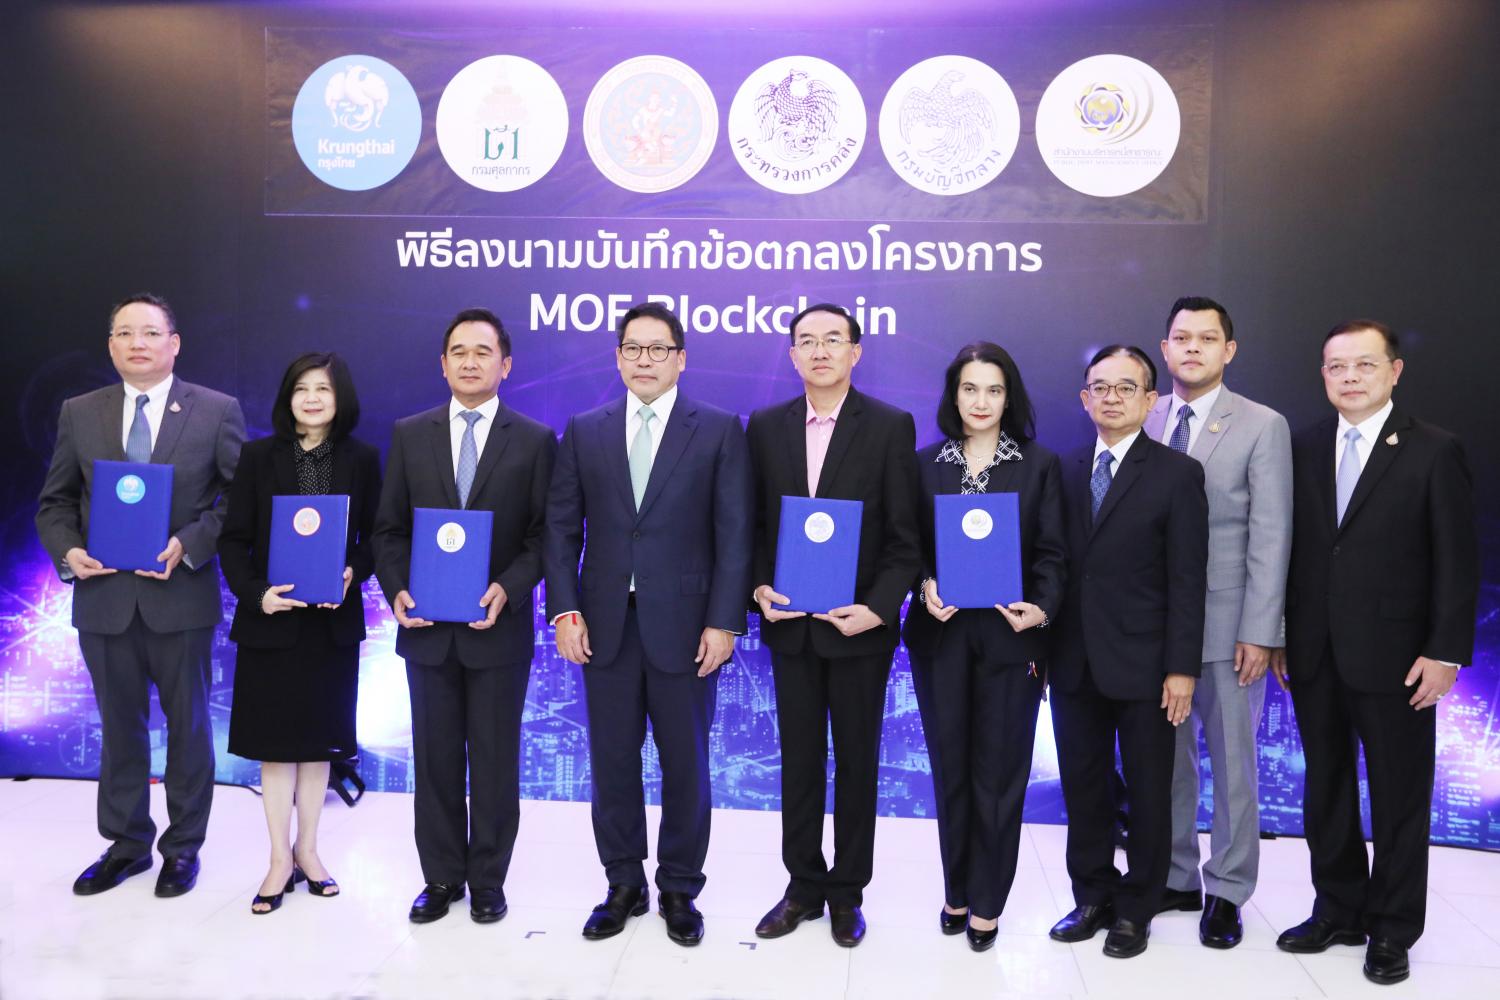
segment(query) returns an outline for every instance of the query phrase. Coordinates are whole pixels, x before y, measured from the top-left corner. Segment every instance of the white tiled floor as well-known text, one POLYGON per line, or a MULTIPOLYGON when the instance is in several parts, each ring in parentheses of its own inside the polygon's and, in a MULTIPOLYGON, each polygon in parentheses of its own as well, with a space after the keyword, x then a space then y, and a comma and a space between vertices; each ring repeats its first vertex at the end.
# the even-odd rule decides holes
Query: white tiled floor
MULTIPOLYGON (((1311 899, 1305 846, 1299 839, 1263 842, 1261 887, 1245 913, 1246 941, 1232 952, 1209 951, 1196 943, 1196 914, 1159 916, 1147 954, 1124 963, 1101 956, 1101 939, 1073 947, 1049 941, 1045 931, 1071 904, 1060 826, 1027 827, 1017 878, 995 950, 978 956, 936 929, 941 883, 933 822, 882 818, 878 832, 875 880, 865 896, 870 937, 850 952, 829 941, 825 918, 778 942, 757 941, 752 926, 784 888, 777 813, 715 812, 708 887, 699 902, 707 918, 707 940, 691 951, 668 942, 658 917, 648 915, 608 942, 585 942, 578 930, 605 887, 592 844, 587 804, 523 802, 521 830, 507 891, 511 912, 499 925, 476 926, 461 905, 446 919, 420 928, 407 922, 405 912, 421 883, 411 839, 411 797, 372 793, 353 811, 330 798, 323 826, 323 856, 346 892, 328 901, 297 892, 273 916, 253 917, 247 905, 263 874, 265 847, 260 800, 247 790, 219 787, 198 887, 184 898, 160 901, 152 895, 155 871, 98 897, 76 898, 68 891, 73 878, 103 848, 93 831, 93 783, 63 781, 0 781, 0 995, 7 998, 182 997, 364 997, 879 998, 1208 994, 1221 998, 1347 996, 1481 998, 1500 997, 1500 855, 1435 848, 1426 935, 1413 952, 1413 977, 1397 988, 1375 988, 1362 979, 1358 947, 1300 959, 1274 950, 1275 934, 1308 915, 1311 899)), ((152 810, 162 824, 166 809, 158 786, 152 810)))

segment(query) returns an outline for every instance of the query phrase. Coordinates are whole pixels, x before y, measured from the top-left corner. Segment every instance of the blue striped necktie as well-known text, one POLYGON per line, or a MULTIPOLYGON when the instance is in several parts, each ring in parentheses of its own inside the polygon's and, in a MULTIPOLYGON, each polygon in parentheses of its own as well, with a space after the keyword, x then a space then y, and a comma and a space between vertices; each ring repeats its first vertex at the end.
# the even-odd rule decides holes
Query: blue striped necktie
POLYGON ((151 432, 145 409, 149 402, 148 394, 142 393, 135 398, 136 410, 128 433, 125 452, 128 462, 149 463, 152 451, 151 432))
POLYGON ((477 468, 477 445, 474 430, 475 424, 484 415, 476 410, 466 410, 459 415, 467 423, 460 444, 456 478, 457 490, 461 507, 466 508, 477 468))
POLYGON ((1172 432, 1169 442, 1169 447, 1184 454, 1188 453, 1190 438, 1189 420, 1194 416, 1194 412, 1190 406, 1184 405, 1179 410, 1178 421, 1172 432))

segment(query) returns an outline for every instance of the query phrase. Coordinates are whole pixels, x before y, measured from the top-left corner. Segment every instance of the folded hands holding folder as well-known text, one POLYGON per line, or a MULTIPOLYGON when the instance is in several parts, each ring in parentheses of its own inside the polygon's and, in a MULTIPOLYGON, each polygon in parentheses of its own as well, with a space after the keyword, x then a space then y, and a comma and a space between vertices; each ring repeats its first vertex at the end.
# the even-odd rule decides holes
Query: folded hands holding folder
POLYGON ((855 601, 855 586, 863 505, 862 501, 783 496, 777 547, 774 584, 759 587, 755 596, 767 621, 778 621, 807 615, 832 625, 841 633, 849 637, 885 624, 868 606, 855 601))

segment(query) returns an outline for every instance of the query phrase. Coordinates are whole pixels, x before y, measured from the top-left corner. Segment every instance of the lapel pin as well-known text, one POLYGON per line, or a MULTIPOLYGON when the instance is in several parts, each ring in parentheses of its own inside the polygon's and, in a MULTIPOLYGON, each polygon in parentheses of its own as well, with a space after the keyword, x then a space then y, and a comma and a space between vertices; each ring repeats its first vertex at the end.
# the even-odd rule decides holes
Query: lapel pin
POLYGON ((170 412, 175 413, 181 412, 181 408, 180 403, 174 401, 169 408, 170 412))
POLYGON ((1212 433, 1217 433, 1221 430, 1219 422, 1215 421, 1207 429, 1212 433))
POLYGON ((1388 445, 1394 446, 1399 443, 1399 439, 1397 433, 1393 433, 1385 439, 1388 445))

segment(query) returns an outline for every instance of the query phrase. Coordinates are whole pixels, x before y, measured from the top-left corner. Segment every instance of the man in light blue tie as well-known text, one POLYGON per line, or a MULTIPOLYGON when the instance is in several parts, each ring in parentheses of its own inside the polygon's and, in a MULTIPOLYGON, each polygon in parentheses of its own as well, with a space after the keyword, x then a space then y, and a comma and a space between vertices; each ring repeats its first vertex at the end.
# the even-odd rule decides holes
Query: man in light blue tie
POLYGON ((545 554, 548 610, 561 656, 581 666, 587 698, 594 835, 609 889, 582 929, 585 938, 612 937, 650 906, 646 877, 647 838, 641 754, 648 718, 661 762, 662 792, 655 881, 669 939, 683 946, 697 945, 703 935, 703 920, 693 901, 702 889, 710 823, 709 733, 715 712, 718 669, 733 656, 735 636, 745 631, 752 543, 750 459, 739 417, 680 394, 676 382, 686 366, 685 334, 677 317, 658 303, 641 303, 625 313, 618 328, 617 365, 627 390, 624 398, 571 418, 564 434, 549 497, 545 554))

